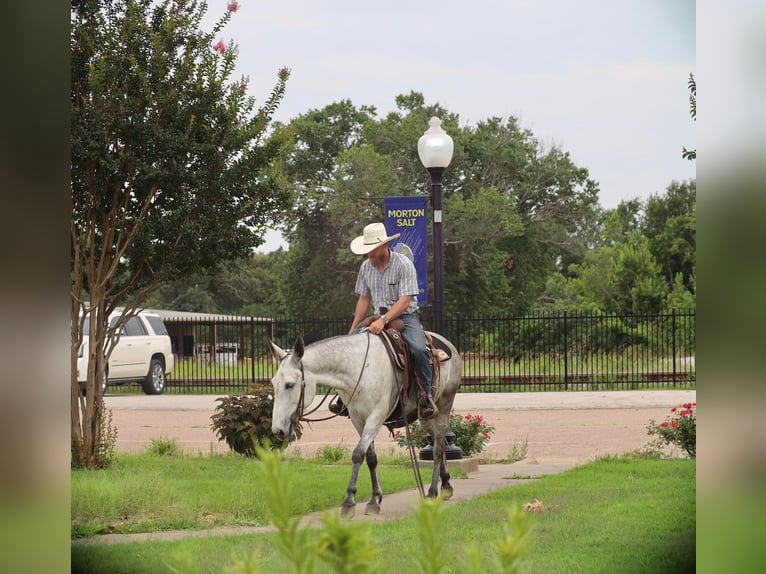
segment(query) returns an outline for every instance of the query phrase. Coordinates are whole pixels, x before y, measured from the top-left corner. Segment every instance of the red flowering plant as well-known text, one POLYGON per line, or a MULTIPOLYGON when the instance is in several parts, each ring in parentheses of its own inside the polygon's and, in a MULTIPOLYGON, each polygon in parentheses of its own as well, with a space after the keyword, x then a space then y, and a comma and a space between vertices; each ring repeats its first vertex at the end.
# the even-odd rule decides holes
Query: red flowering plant
POLYGON ((692 458, 696 458, 696 402, 684 403, 680 408, 676 407, 671 408, 671 414, 662 422, 658 424, 654 419, 651 420, 648 429, 648 434, 651 436, 657 435, 660 444, 668 445, 672 444, 682 449, 692 458))
MULTIPOLYGON (((473 415, 469 413, 463 416, 453 412, 450 416, 450 428, 455 435, 455 443, 462 451, 463 456, 467 457, 482 452, 486 445, 491 439, 491 434, 496 428, 490 424, 480 415, 473 415)), ((429 444, 430 437, 418 420, 410 425, 410 434, 414 448, 422 448, 429 444)), ((400 446, 408 446, 406 430, 396 430, 393 436, 394 441, 400 446)))

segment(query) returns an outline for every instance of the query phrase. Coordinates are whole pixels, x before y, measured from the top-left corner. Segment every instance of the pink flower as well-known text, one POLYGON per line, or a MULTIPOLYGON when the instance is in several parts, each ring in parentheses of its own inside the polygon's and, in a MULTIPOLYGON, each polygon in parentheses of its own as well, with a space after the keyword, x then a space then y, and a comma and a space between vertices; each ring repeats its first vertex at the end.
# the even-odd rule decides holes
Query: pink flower
POLYGON ((674 407, 672 408, 671 408, 670 412, 673 413, 677 411, 677 409, 678 408, 674 407))
POLYGON ((685 409, 690 409, 692 405, 692 403, 685 403, 681 406, 685 409))
POLYGON ((213 49, 221 54, 225 54, 226 48, 222 40, 218 40, 220 41, 214 45, 213 49))
POLYGON ((229 2, 227 6, 227 10, 230 12, 235 12, 238 10, 239 6, 237 0, 233 0, 229 2))
POLYGON ((677 421, 673 420, 675 421, 672 421, 671 426, 674 428, 678 427, 677 426, 677 421))
POLYGON ((486 432, 482 432, 482 434, 485 438, 487 441, 491 440, 491 436, 490 434, 486 432))
POLYGON ((465 420, 470 420, 471 418, 471 417, 470 413, 464 416, 465 420))
POLYGON ((662 427, 666 427, 668 426, 668 422, 667 421, 663 421, 665 422, 662 422, 660 426, 662 427))

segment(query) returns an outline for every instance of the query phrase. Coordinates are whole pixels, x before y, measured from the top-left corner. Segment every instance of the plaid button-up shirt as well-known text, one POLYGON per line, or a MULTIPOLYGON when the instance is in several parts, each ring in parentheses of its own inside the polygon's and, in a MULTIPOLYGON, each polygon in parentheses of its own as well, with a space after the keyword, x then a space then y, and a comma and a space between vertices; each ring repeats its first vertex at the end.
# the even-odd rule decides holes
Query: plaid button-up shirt
POLYGON ((381 307, 390 308, 401 296, 411 295, 411 301, 404 313, 415 313, 418 308, 417 298, 418 290, 417 274, 414 265, 410 259, 404 255, 393 251, 389 251, 391 257, 389 262, 382 273, 371 263, 369 259, 365 259, 360 268, 354 292, 361 296, 371 296, 376 313, 381 307))

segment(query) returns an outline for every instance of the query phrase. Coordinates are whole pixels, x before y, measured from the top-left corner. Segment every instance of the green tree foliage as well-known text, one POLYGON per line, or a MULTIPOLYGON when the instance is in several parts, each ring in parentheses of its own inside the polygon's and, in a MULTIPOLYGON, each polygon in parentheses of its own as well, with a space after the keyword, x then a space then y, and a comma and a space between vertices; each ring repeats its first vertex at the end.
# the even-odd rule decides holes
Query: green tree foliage
POLYGON ((661 311, 668 289, 660 274, 660 269, 650 251, 647 239, 637 234, 631 240, 620 246, 612 267, 615 301, 616 305, 615 312, 628 315, 652 315, 661 311))
POLYGON ((470 313, 501 309, 522 312, 528 309, 542 291, 547 278, 564 256, 572 260, 582 259, 586 246, 580 238, 596 214, 597 188, 585 169, 576 167, 566 153, 556 148, 546 149, 512 117, 505 123, 495 117, 474 127, 459 127, 459 118, 437 105, 426 105, 422 95, 414 92, 396 97, 397 111, 379 119, 372 108, 354 109, 349 102, 341 102, 296 118, 290 125, 296 135, 296 151, 285 169, 293 187, 301 193, 286 228, 291 248, 280 280, 288 311, 350 315, 354 301, 353 288, 360 259, 351 255, 347 246, 368 222, 381 219, 384 196, 428 193, 428 175, 417 157, 417 144, 431 116, 438 115, 455 142, 455 154, 444 180, 445 295, 448 308, 470 313), (302 156, 323 158, 320 172, 302 156), (333 153, 334 170, 327 169, 333 153))
POLYGON ((271 316, 284 314, 282 298, 276 282, 286 254, 284 250, 280 249, 269 253, 256 253, 248 258, 225 263, 215 274, 194 274, 183 280, 165 283, 149 296, 146 301, 146 307, 151 308, 219 314, 257 316, 271 316))
POLYGON ((445 270, 449 275, 449 289, 445 291, 447 308, 458 309, 465 313, 472 314, 490 313, 499 309, 513 309, 517 304, 512 286, 508 279, 514 263, 514 256, 509 256, 508 247, 514 238, 523 235, 524 229, 519 216, 513 208, 511 199, 506 195, 497 193, 496 188, 480 189, 471 197, 466 198, 455 193, 445 201, 445 212, 450 213, 449 233, 445 239, 445 270))
POLYGON ((204 2, 135 0, 73 0, 71 7, 71 171, 72 202, 71 235, 72 256, 72 464, 90 467, 99 438, 100 384, 107 339, 106 316, 119 304, 135 310, 163 282, 214 269, 223 261, 244 257, 262 241, 263 231, 276 212, 288 207, 289 193, 280 183, 279 160, 290 140, 285 130, 269 132, 270 120, 284 94, 289 70, 279 70, 274 90, 259 108, 247 93, 247 78, 231 79, 238 50, 232 42, 225 45, 220 35, 235 8, 228 9, 209 33, 199 27, 207 7, 204 2), (76 354, 82 340, 82 313, 90 308, 90 363, 86 396, 81 398, 76 379, 76 354))
POLYGON ((571 265, 565 275, 552 275, 548 277, 544 294, 537 303, 536 310, 598 311, 629 314, 652 314, 672 308, 690 310, 695 307, 696 263, 696 183, 692 180, 684 183, 671 182, 663 195, 651 196, 644 204, 638 200, 624 201, 614 209, 602 213, 599 240, 580 263, 571 265))
MULTIPOLYGON (((694 74, 690 74, 688 82, 688 88, 690 93, 689 97, 690 109, 690 113, 692 120, 696 122, 696 80, 694 74)), ((692 150, 688 150, 684 146, 682 153, 682 158, 690 160, 696 160, 696 149, 692 150)))
POLYGON ((672 286, 678 273, 682 275, 684 284, 689 291, 694 292, 693 282, 696 266, 696 181, 691 180, 684 182, 671 182, 663 196, 652 196, 646 201, 645 214, 641 227, 643 234, 648 238, 650 250, 662 269, 662 273, 669 288, 672 286))

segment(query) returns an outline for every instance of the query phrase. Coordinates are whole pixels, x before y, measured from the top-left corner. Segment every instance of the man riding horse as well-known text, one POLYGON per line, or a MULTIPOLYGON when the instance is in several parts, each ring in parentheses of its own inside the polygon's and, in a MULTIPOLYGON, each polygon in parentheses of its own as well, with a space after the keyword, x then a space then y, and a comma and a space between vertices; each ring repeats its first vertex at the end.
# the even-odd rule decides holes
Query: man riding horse
MULTIPOLYGON (((398 318, 404 323, 403 338, 407 344, 414 364, 416 374, 426 393, 418 396, 420 419, 432 418, 438 411, 432 397, 432 374, 430 349, 426 342, 425 334, 416 312, 418 308, 417 300, 418 286, 416 269, 412 261, 406 256, 391 250, 388 243, 399 237, 399 233, 389 236, 383 223, 371 223, 364 228, 363 234, 352 241, 350 247, 353 253, 367 256, 360 267, 355 288, 358 298, 349 334, 361 331, 363 321, 369 312, 371 304, 380 317, 369 325, 369 331, 374 334, 380 333, 390 321, 398 318)), ((342 413, 345 407, 339 397, 336 402, 330 404, 328 409, 337 414, 342 413)))

